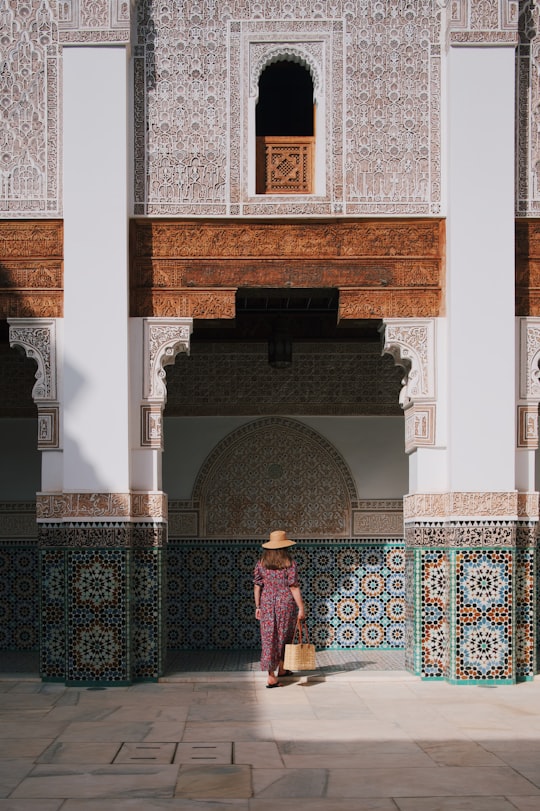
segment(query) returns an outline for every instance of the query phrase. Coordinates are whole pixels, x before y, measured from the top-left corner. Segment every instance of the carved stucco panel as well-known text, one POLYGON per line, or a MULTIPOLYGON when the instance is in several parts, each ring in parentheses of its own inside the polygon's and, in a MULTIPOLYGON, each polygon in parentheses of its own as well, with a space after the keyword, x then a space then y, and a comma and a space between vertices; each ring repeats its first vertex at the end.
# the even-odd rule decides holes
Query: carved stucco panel
POLYGON ((540 319, 532 317, 521 317, 520 322, 520 398, 530 402, 540 402, 540 319))
POLYGON ((346 0, 324 0, 314 5, 307 0, 268 2, 202 0, 195 8, 188 3, 174 9, 145 0, 138 6, 135 80, 136 214, 260 215, 269 214, 290 215, 335 213, 411 215, 439 213, 441 202, 440 111, 440 6, 435 0, 414 4, 399 0, 383 3, 373 0, 351 3, 346 0), (250 69, 248 42, 266 37, 271 46, 255 45, 254 53, 266 48, 303 49, 315 75, 316 93, 323 87, 326 99, 327 191, 325 198, 298 195, 296 199, 247 199, 241 175, 246 177, 246 103, 258 68, 250 69), (315 51, 323 45, 327 56, 319 74, 315 51))
POLYGON ((13 318, 8 320, 10 325, 9 334, 10 346, 22 349, 27 356, 35 361, 37 365, 37 370, 35 376, 36 381, 32 391, 32 396, 35 402, 44 401, 50 402, 56 400, 57 391, 56 328, 56 319, 23 319, 13 318))
POLYGON ((348 467, 336 449, 318 433, 300 422, 278 418, 268 418, 249 423, 233 432, 216 447, 201 469, 192 496, 200 501, 201 535, 207 537, 265 537, 274 528, 284 527, 294 537, 348 537, 351 532, 352 503, 356 500, 356 488, 348 467))
POLYGON ((58 31, 54 4, 45 0, 29 0, 23 4, 10 0, 3 3, 0 15, 0 102, 2 109, 0 188, 0 212, 9 217, 53 217, 60 212, 59 189, 58 99, 59 95, 58 80, 59 68, 58 31))
POLYGON ((403 382, 403 387, 400 397, 401 405, 405 407, 414 401, 434 399, 436 395, 435 388, 435 324, 433 319, 418 320, 408 319, 384 319, 384 338, 383 353, 391 354, 397 366, 403 366, 406 372, 403 382))
POLYGON ((516 519, 518 512, 518 491, 500 492, 466 492, 432 493, 422 493, 405 495, 403 504, 404 514, 404 521, 433 520, 481 518, 499 519, 503 520, 516 519))
POLYGON ((132 0, 75 0, 62 0, 58 4, 58 23, 60 42, 74 44, 74 43, 89 44, 93 42, 120 43, 129 41, 130 33, 131 11, 135 4, 132 0))
POLYGON ((143 399, 150 401, 156 401, 163 404, 166 402, 166 372, 164 367, 173 363, 179 351, 189 353, 189 345, 192 326, 192 319, 180 318, 176 319, 154 318, 144 318, 143 323, 144 358, 143 381, 143 399))

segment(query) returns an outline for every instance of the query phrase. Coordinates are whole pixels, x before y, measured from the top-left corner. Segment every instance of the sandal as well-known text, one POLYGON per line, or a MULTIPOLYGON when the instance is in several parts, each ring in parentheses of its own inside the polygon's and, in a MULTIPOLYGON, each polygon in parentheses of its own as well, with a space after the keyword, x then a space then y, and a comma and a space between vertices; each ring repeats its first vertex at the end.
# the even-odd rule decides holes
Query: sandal
POLYGON ((272 689, 277 687, 281 687, 283 686, 279 681, 271 684, 267 684, 266 687, 268 689, 272 689))

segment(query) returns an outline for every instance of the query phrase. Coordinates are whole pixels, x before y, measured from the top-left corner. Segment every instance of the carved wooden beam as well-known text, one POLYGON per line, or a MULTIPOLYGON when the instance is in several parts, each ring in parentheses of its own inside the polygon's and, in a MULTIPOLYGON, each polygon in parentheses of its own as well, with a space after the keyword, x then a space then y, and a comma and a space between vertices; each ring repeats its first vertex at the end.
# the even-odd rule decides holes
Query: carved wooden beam
POLYGON ((131 312, 137 316, 186 316, 196 318, 234 318, 234 292, 240 287, 307 288, 335 287, 340 289, 340 319, 394 317, 433 317, 441 314, 445 222, 439 219, 398 221, 376 220, 346 221, 234 221, 230 220, 192 221, 132 220, 131 235, 131 312))
POLYGON ((0 221, 0 318, 52 318, 61 317, 63 313, 63 222, 59 220, 15 221, 0 221))

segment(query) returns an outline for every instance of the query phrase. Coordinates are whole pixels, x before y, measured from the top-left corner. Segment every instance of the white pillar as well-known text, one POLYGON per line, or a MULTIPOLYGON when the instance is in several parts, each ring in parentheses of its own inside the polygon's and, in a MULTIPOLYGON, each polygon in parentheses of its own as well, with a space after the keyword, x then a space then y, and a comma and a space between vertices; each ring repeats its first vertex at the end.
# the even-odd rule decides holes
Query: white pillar
POLYGON ((127 55, 125 47, 76 47, 63 48, 63 114, 64 244, 65 248, 64 279, 64 492, 128 492, 130 488, 129 442, 128 329, 128 152, 127 55))
POLYGON ((448 174, 447 289, 448 342, 449 490, 454 491, 511 491, 515 489, 515 391, 511 381, 515 380, 514 259, 514 130, 515 108, 514 47, 450 47, 448 62, 448 174))

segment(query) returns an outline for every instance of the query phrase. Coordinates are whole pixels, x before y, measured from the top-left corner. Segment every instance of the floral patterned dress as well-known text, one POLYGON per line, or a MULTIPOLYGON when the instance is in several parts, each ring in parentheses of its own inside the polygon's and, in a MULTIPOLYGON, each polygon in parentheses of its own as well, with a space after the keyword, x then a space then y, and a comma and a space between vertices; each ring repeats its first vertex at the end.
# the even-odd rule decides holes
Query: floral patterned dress
POLYGON ((260 610, 260 625, 262 649, 260 666, 262 671, 276 670, 283 657, 286 644, 292 641, 297 618, 297 607, 289 587, 298 585, 297 570, 294 560, 289 568, 277 570, 267 569, 259 561, 255 567, 254 578, 254 584, 261 587, 260 610))

